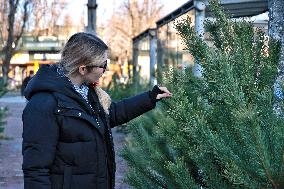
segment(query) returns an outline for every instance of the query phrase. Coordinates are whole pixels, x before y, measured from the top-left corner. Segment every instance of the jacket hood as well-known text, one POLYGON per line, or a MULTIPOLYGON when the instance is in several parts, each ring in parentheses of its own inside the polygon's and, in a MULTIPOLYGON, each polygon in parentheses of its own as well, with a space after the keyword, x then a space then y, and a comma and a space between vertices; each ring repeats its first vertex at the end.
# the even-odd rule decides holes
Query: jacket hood
POLYGON ((57 92, 65 94, 74 98, 74 93, 73 95, 72 89, 74 91, 70 82, 67 78, 68 77, 61 76, 57 71, 57 65, 42 65, 36 74, 29 82, 25 90, 24 91, 24 95, 28 101, 29 100, 31 99, 34 94, 41 92, 57 92))
MULTIPOLYGON (((35 93, 46 92, 56 92, 61 93, 77 101, 82 103, 82 98, 74 89, 72 84, 67 77, 60 75, 57 71, 58 66, 55 64, 51 65, 42 65, 36 74, 29 82, 25 90, 24 91, 24 95, 27 100, 30 100, 35 93)), ((95 87, 95 91, 102 106, 106 114, 109 114, 109 109, 111 102, 111 100, 108 94, 100 88, 99 87, 95 87)))

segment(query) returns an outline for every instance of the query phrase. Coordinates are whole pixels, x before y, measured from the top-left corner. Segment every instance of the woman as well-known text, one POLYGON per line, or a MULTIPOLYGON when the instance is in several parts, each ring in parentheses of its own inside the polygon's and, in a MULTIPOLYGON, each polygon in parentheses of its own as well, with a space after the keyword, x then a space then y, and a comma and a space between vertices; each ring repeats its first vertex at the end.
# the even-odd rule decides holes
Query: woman
POLYGON ((157 101, 161 99, 173 95, 164 87, 155 86, 152 90, 116 103, 112 102, 108 94, 98 87, 93 84, 97 82, 107 68, 107 52, 108 48, 106 44, 96 36, 88 33, 76 33, 68 41, 62 51, 61 60, 57 65, 45 65, 41 67, 37 73, 29 83, 25 91, 25 96, 29 101, 23 112, 23 161, 24 183, 26 189, 107 189, 114 188, 115 176, 115 164, 113 142, 111 128, 124 123, 154 108, 157 101))

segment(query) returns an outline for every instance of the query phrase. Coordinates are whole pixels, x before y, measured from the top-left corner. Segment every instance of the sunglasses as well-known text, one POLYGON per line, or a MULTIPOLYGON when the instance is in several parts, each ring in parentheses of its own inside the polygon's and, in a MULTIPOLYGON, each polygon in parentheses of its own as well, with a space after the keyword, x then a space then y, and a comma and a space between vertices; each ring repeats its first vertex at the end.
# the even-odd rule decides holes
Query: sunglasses
POLYGON ((104 60, 104 65, 103 66, 99 66, 93 65, 85 66, 88 67, 93 68, 94 67, 103 68, 103 71, 104 73, 107 68, 108 63, 107 59, 105 62, 104 60))

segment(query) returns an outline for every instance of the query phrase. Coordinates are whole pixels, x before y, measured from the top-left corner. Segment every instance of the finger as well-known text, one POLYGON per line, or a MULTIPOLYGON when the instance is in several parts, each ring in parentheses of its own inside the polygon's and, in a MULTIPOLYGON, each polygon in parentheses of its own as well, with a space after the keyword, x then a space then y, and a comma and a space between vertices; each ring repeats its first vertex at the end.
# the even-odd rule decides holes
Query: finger
POLYGON ((165 87, 159 87, 160 89, 161 90, 169 94, 173 94, 165 87))
POLYGON ((157 99, 165 98, 170 97, 173 95, 166 93, 162 93, 164 94, 158 94, 156 98, 157 99))
POLYGON ((165 87, 160 87, 158 88, 164 92, 167 92, 167 88, 165 87))
POLYGON ((163 98, 171 97, 173 95, 166 93, 162 93, 164 94, 159 94, 160 96, 159 97, 160 99, 163 98))

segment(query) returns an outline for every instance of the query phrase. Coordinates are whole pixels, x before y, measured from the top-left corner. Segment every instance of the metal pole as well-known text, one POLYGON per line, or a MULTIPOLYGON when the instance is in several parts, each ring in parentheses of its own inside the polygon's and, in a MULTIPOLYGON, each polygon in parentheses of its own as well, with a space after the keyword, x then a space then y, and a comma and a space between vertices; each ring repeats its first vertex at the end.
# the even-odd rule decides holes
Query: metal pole
POLYGON ((97 7, 96 0, 88 0, 88 5, 87 3, 88 11, 88 19, 87 32, 94 33, 96 33, 96 11, 97 7))
POLYGON ((150 84, 152 87, 155 83, 155 73, 156 57, 156 50, 157 46, 156 48, 157 41, 156 30, 150 30, 149 35, 150 33, 150 84))
POLYGON ((139 48, 138 50, 139 45, 139 41, 134 41, 133 44, 133 53, 132 51, 133 55, 132 60, 133 71, 132 75, 133 79, 137 79, 138 75, 137 71, 138 67, 137 69, 138 61, 138 52, 139 48))
MULTIPOLYGON (((201 1, 196 0, 195 2, 194 0, 195 12, 195 30, 197 35, 203 39, 204 39, 204 35, 205 31, 204 28, 205 12, 205 8, 206 8, 205 4, 201 1)), ((197 77, 201 77, 202 75, 202 68, 199 62, 195 61, 194 65, 192 69, 193 75, 197 77)))

